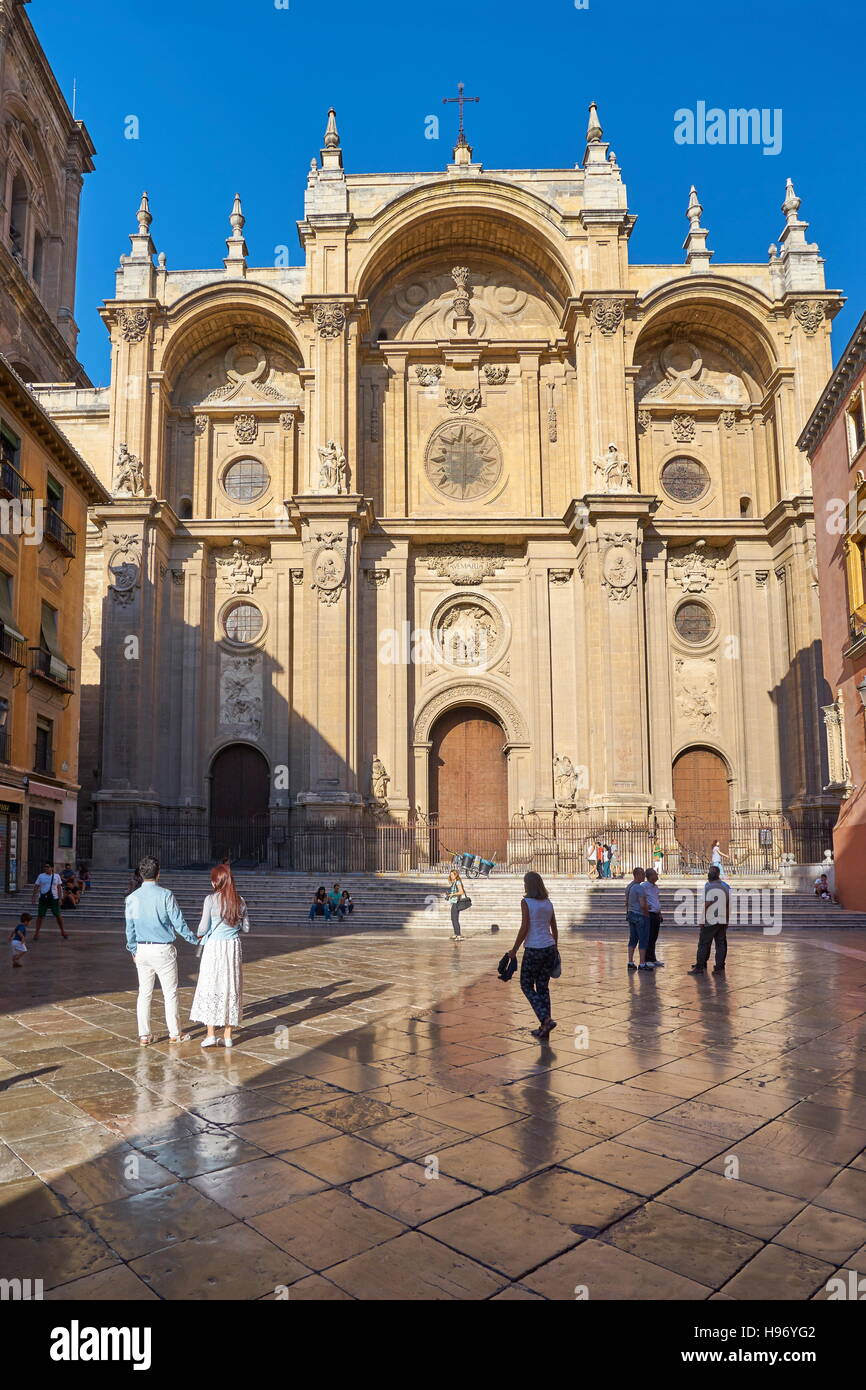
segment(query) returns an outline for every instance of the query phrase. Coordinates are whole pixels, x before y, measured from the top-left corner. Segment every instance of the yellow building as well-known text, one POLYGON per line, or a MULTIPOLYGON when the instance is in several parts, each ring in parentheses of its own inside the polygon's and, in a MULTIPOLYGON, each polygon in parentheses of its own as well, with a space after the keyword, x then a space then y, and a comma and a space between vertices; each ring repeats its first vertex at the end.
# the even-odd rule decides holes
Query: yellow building
POLYGON ((78 784, 79 661, 82 639, 85 535, 88 505, 103 504, 109 499, 105 489, 4 357, 0 354, 0 885, 7 893, 34 877, 46 859, 72 860, 76 852, 76 820, 78 784))

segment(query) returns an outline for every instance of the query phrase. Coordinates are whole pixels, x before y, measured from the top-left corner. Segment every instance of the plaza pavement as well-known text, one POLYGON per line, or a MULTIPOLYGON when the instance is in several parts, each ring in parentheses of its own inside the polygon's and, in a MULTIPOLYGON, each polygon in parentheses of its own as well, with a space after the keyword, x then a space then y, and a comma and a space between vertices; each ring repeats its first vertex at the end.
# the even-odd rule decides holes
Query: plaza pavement
MULTIPOLYGON (((534 1022, 516 979, 503 985, 494 968, 512 936, 477 933, 457 946, 440 933, 351 933, 323 928, 253 934, 244 941, 246 1020, 234 1050, 201 1051, 198 1040, 170 1047, 156 996, 156 1046, 137 1047, 134 969, 121 933, 79 915, 66 944, 48 924, 19 971, 2 964, 0 995, 0 1278, 41 1279, 48 1299, 615 1299, 820 1299, 835 1272, 866 1267, 866 932, 829 927, 771 935, 732 929, 727 977, 688 977, 697 932, 663 931, 664 968, 653 976, 626 973, 624 933, 585 927, 563 941, 564 976, 552 985, 558 1027, 545 1047, 529 1035, 534 1022)), ((189 1008, 197 963, 194 949, 178 942, 183 1006, 189 1008)))

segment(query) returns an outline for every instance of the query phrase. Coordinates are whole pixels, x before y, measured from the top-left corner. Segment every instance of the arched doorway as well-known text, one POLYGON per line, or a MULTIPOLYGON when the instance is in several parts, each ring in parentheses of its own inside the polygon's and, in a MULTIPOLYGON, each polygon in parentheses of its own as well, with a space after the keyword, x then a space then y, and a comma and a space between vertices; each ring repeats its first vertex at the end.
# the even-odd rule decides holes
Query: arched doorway
POLYGON ((504 751, 505 733, 499 721, 485 710, 472 706, 458 706, 443 713, 431 729, 430 778, 430 809, 436 815, 443 846, 457 851, 470 850, 488 857, 495 852, 501 860, 506 852, 508 814, 507 758, 504 751))
POLYGON ((723 851, 727 852, 729 846, 731 813, 728 769, 724 760, 718 753, 706 748, 693 748, 685 751, 676 760, 673 767, 673 789, 676 811, 676 832, 683 859, 697 869, 708 859, 713 840, 718 838, 723 851))
POLYGON ((227 858, 234 863, 260 863, 266 856, 269 825, 270 772, 268 762, 261 752, 247 744, 234 744, 223 748, 214 758, 211 769, 210 829, 212 857, 216 860, 227 858))

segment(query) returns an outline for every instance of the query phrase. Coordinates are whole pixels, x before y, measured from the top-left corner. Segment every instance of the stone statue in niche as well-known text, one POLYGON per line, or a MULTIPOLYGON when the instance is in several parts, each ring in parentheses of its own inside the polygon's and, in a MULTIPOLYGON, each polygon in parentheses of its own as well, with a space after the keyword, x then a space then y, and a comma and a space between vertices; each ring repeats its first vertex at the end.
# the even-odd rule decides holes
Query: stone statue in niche
POLYGON ((618 450, 616 444, 612 442, 608 447, 607 453, 593 461, 594 481, 599 490, 606 493, 632 490, 631 470, 629 462, 618 450))
POLYGON ((384 765, 377 755, 372 757, 371 774, 371 790, 373 798, 379 803, 387 803, 387 792, 390 779, 384 765))
POLYGON ((574 805, 578 783, 578 777, 571 759, 565 755, 556 755, 554 761, 555 805, 563 807, 570 807, 574 805))
POLYGON ((318 452, 320 461, 318 491, 323 492, 348 493, 349 487, 348 465, 342 448, 334 441, 330 440, 325 447, 319 447, 318 452))

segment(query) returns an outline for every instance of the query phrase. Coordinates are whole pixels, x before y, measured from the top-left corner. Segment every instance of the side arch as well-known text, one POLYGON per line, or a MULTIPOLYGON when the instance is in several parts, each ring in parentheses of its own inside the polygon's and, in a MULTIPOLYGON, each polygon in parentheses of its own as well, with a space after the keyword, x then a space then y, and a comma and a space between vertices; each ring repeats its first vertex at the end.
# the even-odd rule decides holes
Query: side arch
POLYGON ((464 681, 449 686, 429 696, 419 709, 414 720, 413 738, 416 745, 428 743, 434 723, 441 714, 458 705, 474 705, 492 714, 502 723, 508 743, 525 744, 528 740, 527 725, 517 705, 505 692, 481 682, 468 682, 464 681))

